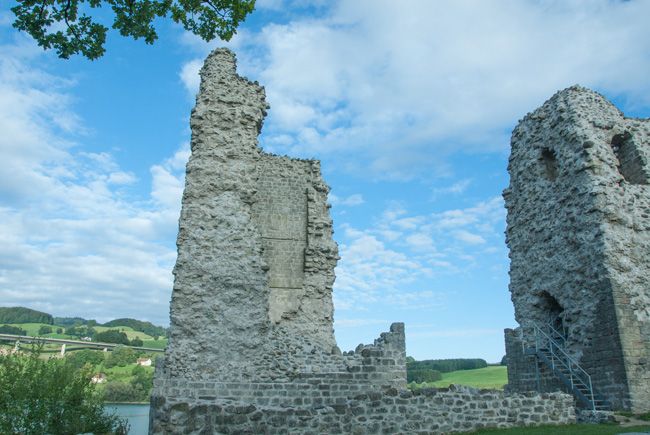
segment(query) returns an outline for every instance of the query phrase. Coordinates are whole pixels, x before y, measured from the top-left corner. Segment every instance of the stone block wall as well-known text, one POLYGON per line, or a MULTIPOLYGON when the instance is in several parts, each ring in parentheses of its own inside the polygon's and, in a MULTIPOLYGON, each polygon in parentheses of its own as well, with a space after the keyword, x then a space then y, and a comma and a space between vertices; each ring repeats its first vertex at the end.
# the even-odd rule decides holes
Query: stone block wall
MULTIPOLYGON (((452 386, 448 389, 429 389, 416 392, 391 388, 383 391, 359 393, 333 399, 327 394, 327 389, 313 389, 313 396, 323 395, 322 404, 307 407, 302 399, 296 399, 292 402, 265 404, 226 398, 218 400, 199 400, 192 403, 167 404, 161 397, 152 400, 152 410, 166 410, 159 415, 152 414, 151 419, 153 433, 288 434, 441 434, 465 432, 481 428, 492 427, 504 428, 518 426, 546 424, 567 424, 576 422, 572 397, 562 393, 536 395, 524 394, 506 395, 502 392, 452 386)), ((274 391, 272 402, 283 395, 286 385, 266 385, 264 391, 274 391)))
POLYGON ((534 355, 526 354, 519 327, 515 330, 509 329, 505 329, 505 340, 507 364, 508 382, 504 390, 511 392, 517 392, 536 391, 545 393, 559 391, 570 393, 566 387, 560 380, 555 377, 550 369, 544 365, 539 363, 534 355))

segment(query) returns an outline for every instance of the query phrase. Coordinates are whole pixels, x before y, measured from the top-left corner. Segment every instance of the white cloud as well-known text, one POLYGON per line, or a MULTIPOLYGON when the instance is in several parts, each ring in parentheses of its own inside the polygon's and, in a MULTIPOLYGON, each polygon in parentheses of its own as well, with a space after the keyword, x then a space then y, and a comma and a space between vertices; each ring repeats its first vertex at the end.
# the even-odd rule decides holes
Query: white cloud
POLYGON ((451 185, 446 187, 442 187, 434 188, 432 193, 434 198, 440 195, 448 194, 452 194, 456 195, 461 194, 465 192, 472 182, 472 179, 463 179, 451 185))
POLYGON ((470 244, 485 244, 486 240, 479 235, 470 232, 465 230, 459 230, 454 233, 455 238, 463 242, 470 244))
POLYGON ((190 154, 189 144, 185 142, 175 154, 160 165, 155 165, 151 167, 152 183, 152 188, 151 195, 154 200, 168 210, 180 210, 182 196, 184 185, 184 176, 185 166, 190 154))
POLYGON ((422 233, 415 233, 406 237, 405 239, 408 245, 412 248, 416 250, 429 250, 434 248, 434 243, 432 238, 428 234, 422 233))
POLYGON ((431 288, 431 280, 438 276, 462 273, 476 266, 477 258, 484 258, 487 249, 493 251, 488 261, 500 262, 504 260, 492 246, 503 246, 504 212, 502 198, 496 197, 464 209, 449 210, 428 215, 411 215, 398 204, 392 204, 382 212, 372 227, 362 230, 342 224, 344 241, 340 241, 340 261, 337 268, 334 297, 337 310, 369 310, 377 304, 405 309, 444 306, 446 302, 446 290, 431 288))
POLYGON ((500 263, 506 260, 503 239, 503 229, 505 225, 505 213, 501 197, 494 197, 463 209, 453 209, 427 215, 412 215, 399 204, 390 204, 369 229, 362 230, 342 224, 344 241, 340 241, 340 261, 336 271, 337 277, 335 284, 335 306, 339 310, 367 308, 379 304, 402 308, 439 307, 445 304, 445 291, 438 289, 422 290, 430 285, 431 280, 439 276, 461 274, 476 267, 479 261, 500 263))
POLYGON ((341 244, 339 249, 341 258, 336 270, 337 278, 335 282, 335 305, 338 311, 350 308, 357 309, 379 301, 381 292, 394 292, 404 283, 409 282, 421 275, 425 267, 419 262, 410 258, 404 253, 387 248, 383 242, 379 240, 373 235, 347 227, 345 232, 347 237, 351 239, 347 244, 341 244))
MULTIPOLYGON (((450 174, 448 156, 457 151, 480 152, 502 151, 507 147, 509 131, 516 120, 551 96, 556 90, 578 83, 638 101, 650 102, 650 84, 643 73, 650 68, 650 30, 643 17, 650 15, 649 2, 575 1, 453 1, 431 2, 414 0, 402 2, 360 0, 335 2, 327 14, 297 18, 285 24, 270 24, 240 45, 240 57, 265 86, 272 107, 263 142, 273 142, 276 136, 285 137, 283 146, 278 146, 277 152, 329 156, 347 164, 340 167, 373 174, 383 178, 412 178, 423 173, 450 174), (285 141, 288 134, 295 141, 285 141)), ((262 7, 277 8, 285 2, 267 1, 262 7)), ((458 184, 449 193, 463 191, 463 184, 458 184)))
POLYGON ((328 197, 329 201, 332 205, 351 206, 357 206, 362 204, 365 202, 361 194, 354 194, 347 196, 349 197, 341 198, 331 193, 330 193, 328 197))
POLYGON ((181 71, 179 75, 182 82, 189 94, 193 97, 198 93, 200 85, 200 79, 199 72, 203 64, 203 59, 193 59, 183 65, 181 71))
POLYGON ((121 171, 117 171, 119 172, 114 172, 109 174, 108 179, 108 183, 113 184, 122 185, 131 184, 137 181, 137 178, 131 173, 121 171))
POLYGON ((152 167, 153 185, 150 197, 133 198, 120 189, 137 181, 133 174, 120 168, 110 153, 77 151, 84 132, 83 120, 71 109, 70 96, 74 83, 49 74, 36 66, 41 58, 27 51, 29 56, 10 45, 0 52, 0 130, 0 151, 4 157, 0 172, 0 297, 3 305, 22 305, 61 315, 75 315, 103 320, 113 317, 136 317, 166 324, 172 281, 171 269, 176 255, 172 240, 176 231, 183 174, 183 163, 189 153, 185 144, 172 158, 152 167))
POLYGON ((424 221, 424 217, 420 216, 413 217, 408 217, 397 219, 392 222, 392 225, 397 227, 403 230, 414 230, 418 228, 424 221))

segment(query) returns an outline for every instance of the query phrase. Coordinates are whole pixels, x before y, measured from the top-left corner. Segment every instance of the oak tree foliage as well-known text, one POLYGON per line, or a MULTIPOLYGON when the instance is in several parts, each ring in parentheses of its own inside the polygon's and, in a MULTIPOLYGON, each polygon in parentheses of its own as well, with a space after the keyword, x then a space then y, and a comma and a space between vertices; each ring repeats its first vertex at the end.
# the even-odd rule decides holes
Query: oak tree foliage
POLYGON ((101 57, 105 51, 104 46, 108 27, 98 20, 105 15, 99 8, 110 8, 113 20, 111 26, 123 36, 129 36, 135 39, 143 38, 150 45, 158 38, 154 23, 157 18, 169 17, 189 31, 209 42, 217 37, 227 41, 231 39, 239 25, 254 8, 255 0, 15 0, 17 5, 11 8, 16 17, 13 26, 17 29, 29 33, 43 49, 54 49, 59 57, 66 59, 75 54, 80 54, 91 60, 101 57))
POLYGON ((67 359, 50 358, 46 359, 40 358, 40 349, 36 348, 32 353, 24 354, 0 355, 0 433, 33 435, 48 434, 108 433, 127 435, 128 431, 128 422, 113 415, 105 414, 102 398, 91 381, 93 373, 90 365, 77 370, 67 359))

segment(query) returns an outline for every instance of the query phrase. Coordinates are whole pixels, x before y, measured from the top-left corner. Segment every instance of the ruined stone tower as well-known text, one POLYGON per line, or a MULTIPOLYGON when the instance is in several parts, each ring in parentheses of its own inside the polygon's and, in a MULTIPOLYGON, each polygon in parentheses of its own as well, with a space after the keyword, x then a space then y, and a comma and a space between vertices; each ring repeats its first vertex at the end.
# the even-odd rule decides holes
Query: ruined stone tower
POLYGON ((599 94, 581 87, 575 86, 557 93, 541 107, 525 117, 513 131, 509 164, 510 185, 504 192, 507 211, 507 243, 510 249, 510 288, 516 319, 522 327, 516 331, 505 330, 509 373, 509 388, 515 391, 556 389, 562 384, 549 365, 544 363, 544 346, 535 343, 536 327, 555 332, 558 352, 560 347, 589 374, 595 391, 613 408, 650 412, 650 184, 650 120, 629 119, 599 94))
POLYGON ((201 86, 191 118, 192 152, 187 167, 178 238, 178 254, 171 305, 170 340, 162 363, 157 364, 151 401, 150 434, 325 434, 344 433, 367 434, 454 433, 477 428, 575 422, 572 398, 562 392, 536 397, 459 388, 422 390, 418 395, 406 390, 404 325, 396 322, 372 344, 359 346, 353 351, 340 353, 333 335, 332 287, 337 256, 327 202, 328 187, 322 182, 318 162, 265 154, 256 144, 267 107, 263 88, 237 75, 234 54, 220 48, 209 55, 201 71, 201 86))
POLYGON ((191 117, 192 151, 188 164, 178 238, 178 259, 174 269, 175 281, 171 307, 171 335, 165 365, 171 373, 190 379, 201 379, 208 374, 225 381, 232 379, 273 379, 286 376, 295 368, 296 361, 288 360, 306 347, 330 355, 335 347, 332 323, 333 310, 331 294, 337 255, 327 204, 328 187, 321 180, 319 162, 279 157, 262 152, 256 143, 267 108, 263 87, 236 75, 234 56, 228 50, 217 50, 211 54, 201 72, 201 88, 191 117), (287 352, 287 359, 277 360, 271 357, 278 351, 287 352), (286 349, 275 348, 280 341, 286 349))
POLYGON ((282 402, 312 404, 312 399, 322 400, 324 393, 319 389, 314 393, 306 382, 336 384, 356 383, 370 389, 405 385, 405 357, 403 324, 395 324, 372 345, 362 346, 357 354, 342 355, 334 340, 332 290, 338 253, 332 237, 332 223, 327 202, 328 187, 321 179, 319 161, 294 159, 267 154, 259 148, 257 140, 268 107, 262 87, 237 75, 234 55, 226 49, 217 49, 208 57, 201 71, 201 86, 191 118, 192 138, 177 241, 178 251, 170 313, 170 337, 163 364, 157 369, 151 409, 151 433, 187 432, 189 419, 178 421, 178 409, 199 409, 203 406, 235 400, 239 403, 276 404, 282 402))

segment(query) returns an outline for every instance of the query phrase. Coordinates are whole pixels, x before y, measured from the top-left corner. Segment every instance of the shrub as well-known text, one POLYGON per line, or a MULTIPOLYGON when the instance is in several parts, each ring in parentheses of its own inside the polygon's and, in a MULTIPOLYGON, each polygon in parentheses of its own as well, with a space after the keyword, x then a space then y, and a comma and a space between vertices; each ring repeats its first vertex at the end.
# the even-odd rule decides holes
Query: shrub
POLYGON ((52 333, 52 327, 44 325, 39 328, 38 335, 44 335, 52 333))
POLYGON ((105 402, 134 402, 146 400, 148 399, 148 392, 144 391, 138 386, 131 383, 119 382, 108 382, 104 388, 103 398, 105 402))
POLYGON ((125 333, 115 329, 111 329, 95 334, 95 341, 109 343, 129 345, 130 341, 125 333))
POLYGON ((105 362, 105 367, 110 368, 117 366, 123 367, 129 364, 136 362, 138 354, 133 349, 126 347, 118 346, 112 351, 108 357, 105 362))
POLYGON ((67 353, 66 359, 72 366, 78 369, 81 368, 87 364, 92 367, 101 364, 104 360, 104 356, 102 351, 93 350, 89 350, 85 349, 87 350, 83 350, 67 353))
POLYGON ((434 382, 442 379, 442 375, 439 371, 435 370, 427 369, 420 369, 416 370, 407 370, 407 382, 411 383, 412 382, 420 383, 425 382, 434 382))
POLYGON ((105 415, 101 396, 95 392, 95 385, 90 382, 92 373, 88 368, 77 370, 65 360, 52 358, 47 360, 40 359, 37 351, 27 355, 14 354, 0 357, 0 433, 43 434, 107 433, 126 434, 128 430, 128 423, 114 415, 105 415))
POLYGON ((7 334, 20 335, 24 336, 27 335, 27 332, 21 328, 9 325, 4 325, 0 326, 0 333, 7 334))

